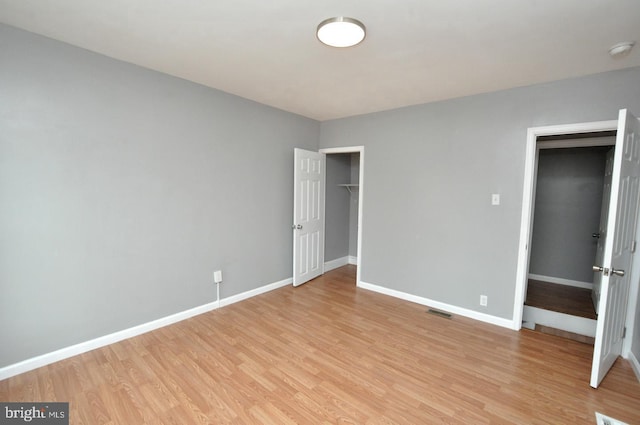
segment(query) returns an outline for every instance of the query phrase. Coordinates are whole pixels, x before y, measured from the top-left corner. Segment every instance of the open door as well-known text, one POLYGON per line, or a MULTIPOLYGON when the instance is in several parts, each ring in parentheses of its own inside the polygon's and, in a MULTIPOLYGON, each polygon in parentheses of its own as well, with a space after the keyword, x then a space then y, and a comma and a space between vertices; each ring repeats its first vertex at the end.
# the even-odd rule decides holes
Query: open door
MULTIPOLYGON (((595 264, 604 264, 604 248, 605 238, 607 234, 607 230, 611 192, 612 179, 614 156, 615 148, 613 148, 606 154, 605 170, 601 211, 598 233, 594 235, 597 239, 597 243, 595 260, 595 264)), ((599 270, 594 270, 592 297, 595 311, 598 312, 601 286, 602 280, 602 274, 599 270)))
POLYGON ((293 285, 298 286, 322 274, 324 266, 324 210, 325 154, 299 149, 294 149, 294 189, 293 258, 293 285))
POLYGON ((632 254, 636 248, 635 234, 638 215, 638 196, 640 176, 640 126, 638 120, 626 110, 621 110, 619 115, 613 167, 609 215, 604 245, 603 262, 594 266, 594 271, 602 273, 595 344, 590 385, 596 389, 621 352, 623 339, 629 288, 629 278, 631 274, 632 254))

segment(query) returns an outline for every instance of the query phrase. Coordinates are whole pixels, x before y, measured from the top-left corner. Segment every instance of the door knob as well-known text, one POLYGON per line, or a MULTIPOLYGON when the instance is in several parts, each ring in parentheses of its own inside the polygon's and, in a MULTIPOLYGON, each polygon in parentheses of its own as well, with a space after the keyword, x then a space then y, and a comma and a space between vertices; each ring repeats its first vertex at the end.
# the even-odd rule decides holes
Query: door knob
POLYGON ((296 227, 296 229, 301 229, 304 227, 301 225, 299 223, 296 227))
POLYGON ((591 267, 594 272, 603 272, 604 276, 609 276, 610 272, 609 268, 604 268, 600 266, 595 265, 591 267))
POLYGON ((625 271, 623 270, 621 270, 611 269, 611 273, 621 277, 625 275, 625 271))
POLYGON ((592 233, 592 237, 595 238, 599 239, 600 237, 600 233, 592 233))

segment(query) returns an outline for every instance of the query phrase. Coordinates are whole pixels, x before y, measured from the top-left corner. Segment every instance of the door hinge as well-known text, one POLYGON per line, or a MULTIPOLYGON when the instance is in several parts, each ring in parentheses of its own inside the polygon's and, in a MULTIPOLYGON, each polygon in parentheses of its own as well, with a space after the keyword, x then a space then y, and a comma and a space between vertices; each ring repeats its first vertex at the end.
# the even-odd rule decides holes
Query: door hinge
POLYGON ((637 243, 634 239, 631 244, 631 250, 630 248, 631 253, 635 253, 636 249, 637 243))
POLYGON ((622 337, 620 338, 624 339, 626 335, 626 327, 623 328, 622 337))

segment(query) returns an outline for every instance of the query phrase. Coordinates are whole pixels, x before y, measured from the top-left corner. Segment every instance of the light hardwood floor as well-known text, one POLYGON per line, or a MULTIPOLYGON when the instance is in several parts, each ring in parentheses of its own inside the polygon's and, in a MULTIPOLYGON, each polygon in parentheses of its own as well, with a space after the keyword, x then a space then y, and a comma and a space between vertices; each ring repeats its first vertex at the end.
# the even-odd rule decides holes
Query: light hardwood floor
POLYGON ((582 288, 534 280, 529 279, 527 289, 526 305, 590 319, 597 319, 597 317, 591 296, 591 290, 582 288))
POLYGON ((121 342, 77 356, 0 382, 0 401, 70 401, 71 424, 169 424, 248 423, 462 424, 595 424, 595 410, 632 424, 640 424, 640 386, 627 362, 619 359, 598 390, 588 387, 592 347, 573 341, 525 330, 518 332, 458 317, 451 320, 426 313, 427 308, 354 287, 355 268, 347 265, 299 288, 287 287, 121 342))

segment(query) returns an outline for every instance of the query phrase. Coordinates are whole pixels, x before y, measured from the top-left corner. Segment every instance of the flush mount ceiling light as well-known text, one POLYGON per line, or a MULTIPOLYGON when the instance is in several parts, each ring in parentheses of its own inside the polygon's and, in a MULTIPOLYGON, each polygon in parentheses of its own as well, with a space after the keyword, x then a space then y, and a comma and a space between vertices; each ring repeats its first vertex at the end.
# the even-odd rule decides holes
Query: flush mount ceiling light
POLYGON ((624 56, 628 55, 635 44, 635 42, 622 42, 616 44, 609 49, 609 54, 614 58, 624 57, 624 56))
POLYGON ((318 39, 325 44, 334 47, 350 47, 359 44, 365 37, 365 27, 363 23, 355 19, 346 17, 335 17, 324 20, 318 25, 316 34, 318 39))

